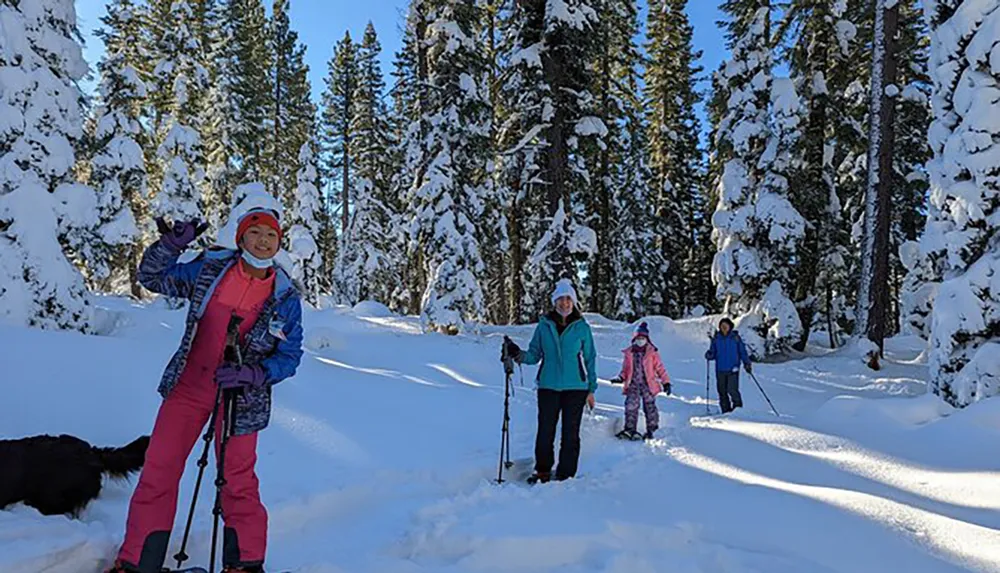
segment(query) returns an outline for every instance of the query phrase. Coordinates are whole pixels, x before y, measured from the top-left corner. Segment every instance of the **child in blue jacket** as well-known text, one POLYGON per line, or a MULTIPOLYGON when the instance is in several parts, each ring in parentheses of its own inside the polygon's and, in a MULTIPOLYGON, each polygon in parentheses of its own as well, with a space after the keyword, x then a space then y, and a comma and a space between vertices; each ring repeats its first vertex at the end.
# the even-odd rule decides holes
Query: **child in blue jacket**
POLYGON ((744 343, 739 334, 734 328, 734 323, 728 318, 723 318, 720 322, 718 331, 712 339, 710 346, 705 355, 706 360, 716 362, 716 372, 719 401, 722 412, 726 413, 743 406, 742 399, 739 389, 739 367, 741 362, 748 373, 752 373, 752 365, 744 343))

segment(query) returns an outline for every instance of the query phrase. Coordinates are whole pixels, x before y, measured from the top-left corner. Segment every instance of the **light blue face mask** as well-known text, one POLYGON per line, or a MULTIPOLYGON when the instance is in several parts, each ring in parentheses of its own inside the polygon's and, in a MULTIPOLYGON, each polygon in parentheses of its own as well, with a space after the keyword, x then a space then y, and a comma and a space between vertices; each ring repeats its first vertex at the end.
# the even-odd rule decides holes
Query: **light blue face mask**
POLYGON ((266 269, 273 266, 273 258, 267 259, 261 259, 256 257, 244 248, 241 252, 241 258, 251 266, 258 269, 266 269))

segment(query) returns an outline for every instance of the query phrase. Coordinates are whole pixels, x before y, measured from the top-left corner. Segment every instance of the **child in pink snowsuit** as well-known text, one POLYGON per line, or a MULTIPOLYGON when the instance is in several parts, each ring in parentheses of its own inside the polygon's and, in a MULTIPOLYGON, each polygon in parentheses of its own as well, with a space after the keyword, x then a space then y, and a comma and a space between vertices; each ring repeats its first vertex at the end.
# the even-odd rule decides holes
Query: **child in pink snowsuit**
POLYGON ((617 379, 623 383, 623 393, 626 397, 625 408, 625 428, 616 436, 623 439, 637 440, 641 438, 652 439, 660 423, 655 398, 661 390, 670 395, 670 379, 661 359, 658 350, 650 341, 647 323, 643 322, 637 327, 630 346, 623 350, 622 370, 617 379), (637 431, 638 415, 641 400, 646 419, 646 433, 642 437, 637 431))
MULTIPOLYGON (((159 573, 164 565, 178 500, 178 488, 187 458, 214 410, 219 387, 236 392, 234 424, 226 446, 221 504, 224 523, 222 557, 224 573, 263 573, 267 533, 267 513, 259 494, 258 478, 255 474, 257 435, 269 422, 272 386, 294 374, 302 354, 301 302, 289 276, 271 261, 280 243, 281 230, 275 212, 253 209, 240 218, 237 234, 238 251, 208 250, 189 263, 177 263, 178 256, 203 228, 192 222, 176 224, 172 230, 161 229, 164 235, 145 252, 138 277, 146 289, 190 301, 185 334, 160 383, 159 392, 164 398, 157 415, 140 478, 130 503, 125 536, 111 573, 159 573), (239 329, 242 365, 223 362, 228 324, 234 313, 243 319, 239 329)), ((219 457, 223 414, 221 406, 215 422, 215 456, 219 457)), ((209 472, 202 483, 214 483, 209 472)))

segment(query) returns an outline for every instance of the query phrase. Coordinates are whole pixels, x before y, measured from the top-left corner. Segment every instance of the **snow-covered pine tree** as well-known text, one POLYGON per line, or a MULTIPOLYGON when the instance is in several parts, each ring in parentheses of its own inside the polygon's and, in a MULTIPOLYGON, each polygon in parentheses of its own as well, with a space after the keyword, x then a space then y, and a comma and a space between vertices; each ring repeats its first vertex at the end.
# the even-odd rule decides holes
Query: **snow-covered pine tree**
MULTIPOLYGON (((234 177, 238 183, 269 180, 268 159, 273 141, 273 134, 270 122, 273 98, 270 71, 272 65, 267 16, 262 0, 226 0, 225 14, 226 26, 230 28, 226 58, 227 90, 230 103, 230 116, 232 120, 226 131, 232 147, 231 163, 238 169, 234 177)), ((297 148, 290 151, 295 153, 297 148)))
POLYGON ((397 222, 397 217, 370 185, 368 180, 360 180, 356 190, 353 210, 347 233, 340 242, 333 271, 333 289, 339 303, 352 305, 364 300, 376 300, 382 302, 391 302, 393 294, 399 285, 397 243, 394 239, 391 226, 397 222))
POLYGON ((0 2, 0 29, 4 30, 0 48, 0 74, 3 96, 0 112, 5 127, 0 133, 0 319, 7 323, 50 329, 90 330, 91 306, 82 275, 69 261, 60 244, 77 231, 96 225, 96 197, 91 189, 73 182, 71 170, 75 161, 74 145, 83 135, 82 94, 77 84, 89 71, 82 56, 73 0, 37 0, 30 2, 0 2))
MULTIPOLYGON (((391 155, 394 167, 391 185, 391 199, 401 215, 406 207, 414 203, 415 181, 423 178, 429 166, 429 149, 423 144, 430 128, 425 119, 429 116, 427 92, 428 78, 428 44, 420 39, 426 38, 429 23, 426 4, 416 3, 408 11, 400 49, 395 55, 393 66, 394 85, 391 91, 393 101, 392 120, 393 146, 391 155)), ((399 248, 402 279, 399 286, 393 294, 391 304, 392 308, 408 314, 420 314, 426 277, 423 271, 422 253, 408 249, 412 239, 407 225, 402 224, 402 217, 394 235, 399 248)))
POLYGON ((516 192, 520 202, 523 192, 530 203, 515 208, 515 213, 522 207, 530 208, 518 214, 519 238, 530 253, 521 269, 523 290, 519 320, 532 320, 551 306, 549 296, 554 282, 560 278, 576 279, 580 263, 597 252, 597 234, 583 223, 583 194, 587 192, 593 166, 588 164, 581 142, 605 133, 606 127, 595 114, 595 100, 590 90, 594 83, 594 72, 587 64, 592 61, 600 25, 597 12, 588 0, 536 0, 517 3, 511 28, 516 38, 512 60, 516 68, 507 83, 506 89, 521 89, 522 93, 513 95, 514 105, 523 105, 524 115, 517 117, 523 136, 510 148, 508 160, 512 169, 523 168, 521 181, 526 183, 516 192))
POLYGON ((660 267, 659 254, 654 244, 653 203, 648 189, 651 179, 645 155, 646 149, 642 103, 638 85, 642 57, 635 42, 639 26, 636 2, 602 2, 597 5, 601 24, 595 43, 594 83, 592 91, 600 125, 595 125, 595 132, 583 148, 588 164, 593 167, 589 193, 581 196, 589 214, 588 219, 597 231, 597 242, 601 247, 589 263, 587 283, 591 310, 611 317, 631 320, 643 315, 653 306, 649 300, 657 295, 662 278, 654 270, 660 267))
MULTIPOLYGON (((594 228, 599 248, 586 263, 586 279, 581 285, 580 293, 587 301, 589 311, 611 317, 616 296, 612 282, 614 253, 611 247, 614 242, 613 196, 617 186, 622 184, 617 172, 621 169, 622 151, 618 146, 620 121, 635 98, 621 95, 615 83, 622 80, 618 65, 620 59, 637 55, 633 39, 628 30, 634 22, 636 7, 633 1, 607 2, 596 0, 591 2, 601 26, 595 28, 591 44, 592 63, 588 64, 592 71, 592 83, 589 87, 593 102, 590 106, 594 114, 588 121, 590 136, 579 145, 578 155, 588 169, 589 183, 587 191, 579 196, 583 219, 594 228)), ((626 74, 635 72, 626 68, 626 74)))
POLYGON ((322 108, 320 124, 320 143, 324 158, 322 164, 323 178, 332 184, 329 196, 339 196, 340 233, 341 241, 348 234, 349 208, 354 193, 353 171, 354 154, 352 144, 354 134, 352 121, 355 111, 354 97, 357 87, 358 67, 356 46, 349 33, 345 32, 344 38, 336 44, 333 55, 328 63, 328 74, 325 80, 326 88, 322 95, 322 108))
MULTIPOLYGON (((661 289, 663 277, 654 271, 663 267, 657 241, 653 207, 655 198, 651 186, 653 176, 647 162, 646 128, 639 99, 638 70, 631 66, 622 78, 623 98, 632 93, 633 98, 617 131, 621 153, 617 175, 619 180, 613 192, 613 242, 609 246, 613 252, 612 278, 614 295, 612 316, 630 321, 655 312, 661 305, 655 304, 661 289)), ((637 60, 632 62, 633 67, 638 64, 637 60)))
POLYGON ((107 5, 107 14, 101 19, 104 26, 97 31, 105 46, 105 54, 98 66, 101 76, 99 88, 100 104, 96 111, 94 139, 97 151, 91 159, 90 184, 96 191, 99 225, 78 252, 86 264, 84 269, 91 281, 112 292, 129 292, 136 297, 142 296, 135 272, 142 249, 141 235, 135 220, 145 214, 147 192, 145 162, 140 141, 144 134, 139 123, 142 100, 146 97, 147 87, 140 71, 132 64, 141 60, 141 14, 133 0, 115 0, 107 5))
POLYGON ((151 216, 176 220, 205 219, 199 186, 204 175, 205 165, 204 153, 199 134, 194 125, 199 116, 197 109, 207 92, 208 72, 199 62, 201 50, 194 11, 190 0, 173 0, 168 14, 158 14, 154 24, 156 32, 156 52, 159 58, 153 71, 155 89, 161 98, 170 98, 163 108, 165 113, 158 128, 160 143, 157 150, 163 176, 158 192, 151 202, 151 216))
POLYGON ((702 253, 710 243, 703 224, 706 220, 703 155, 699 143, 700 126, 695 110, 701 98, 696 85, 702 68, 695 63, 701 54, 692 48, 693 29, 686 14, 688 0, 654 0, 650 3, 647 24, 647 63, 644 94, 647 102, 650 166, 653 171, 656 212, 656 231, 663 267, 655 272, 660 282, 657 311, 670 316, 682 316, 698 305, 708 305, 711 286, 710 266, 699 264, 706 258, 702 253))
MULTIPOLYGON (((926 136, 929 116, 926 94, 929 90, 927 75, 927 27, 919 16, 919 0, 903 0, 897 3, 899 15, 896 38, 899 47, 896 51, 898 81, 894 85, 900 92, 889 100, 894 106, 893 167, 891 171, 891 221, 889 249, 889 275, 890 293, 886 334, 895 333, 898 321, 906 328, 908 311, 904 308, 916 288, 923 295, 927 293, 920 285, 924 279, 905 279, 908 264, 924 267, 920 260, 911 256, 918 252, 901 245, 914 237, 914 221, 922 220, 927 206, 924 199, 928 185, 922 164, 929 156, 929 148, 921 138, 926 136)), ((851 330, 856 307, 857 279, 860 273, 865 195, 868 180, 869 116, 874 13, 868 1, 849 0, 845 15, 850 14, 857 38, 849 43, 848 55, 832 69, 828 82, 832 99, 831 112, 836 114, 833 163, 836 167, 836 185, 846 221, 837 227, 837 244, 840 251, 847 251, 845 266, 838 270, 837 282, 842 283, 844 295, 835 297, 834 306, 845 330, 851 330)), ((929 311, 928 301, 922 300, 912 319, 922 324, 929 311)))
POLYGON ((480 11, 480 45, 484 48, 487 65, 487 76, 485 80, 489 93, 489 118, 491 158, 487 166, 488 180, 483 190, 484 219, 496 223, 480 227, 482 244, 486 246, 482 254, 485 269, 482 284, 484 290, 487 320, 493 324, 509 324, 510 299, 508 289, 510 270, 510 244, 508 236, 507 207, 509 200, 506 187, 500 181, 499 160, 497 156, 498 126, 503 113, 499 93, 502 50, 502 14, 510 0, 480 0, 478 4, 480 11))
POLYGON ((854 78, 848 71, 858 28, 849 18, 860 11, 858 5, 851 10, 846 1, 832 3, 825 0, 798 0, 789 5, 780 34, 788 47, 789 66, 804 107, 803 135, 796 150, 802 166, 794 174, 790 200, 808 222, 805 235, 797 257, 793 296, 803 328, 801 337, 794 345, 797 350, 803 350, 814 327, 827 331, 831 347, 839 346, 839 331, 844 309, 841 301, 845 295, 848 257, 846 224, 841 215, 841 203, 837 193, 834 157, 840 143, 837 139, 838 128, 849 105, 844 96, 848 85, 854 78))
POLYGON ((297 174, 303 168, 299 163, 300 150, 309 142, 315 127, 315 108, 310 99, 311 86, 308 77, 308 66, 304 60, 306 48, 298 40, 298 34, 291 28, 289 18, 289 0, 276 0, 273 7, 271 31, 273 65, 271 71, 272 100, 270 104, 270 121, 273 131, 273 141, 269 151, 269 191, 288 205, 293 204, 297 185, 297 174))
POLYGON ((314 150, 315 144, 308 142, 301 146, 297 162, 301 167, 297 175, 297 185, 288 209, 288 234, 289 253, 293 261, 295 274, 305 289, 304 296, 310 304, 317 305, 320 295, 329 291, 329 281, 322 273, 323 260, 319 241, 322 228, 323 204, 319 189, 319 179, 316 154, 314 150))
POLYGON ((209 87, 198 123, 206 160, 206 170, 202 191, 207 218, 211 226, 210 234, 225 225, 235 203, 232 197, 233 190, 240 184, 240 168, 235 162, 237 154, 231 135, 238 120, 234 102, 230 96, 230 83, 235 76, 232 57, 235 23, 229 20, 229 7, 227 1, 204 0, 204 5, 201 11, 204 21, 202 38, 206 64, 209 74, 209 87))
MULTIPOLYGON (((906 321, 903 308, 904 284, 910 271, 902 259, 903 245, 916 242, 921 234, 926 217, 926 198, 930 187, 925 165, 932 158, 927 136, 930 125, 930 101, 931 83, 928 67, 930 36, 919 0, 903 0, 899 2, 897 87, 900 91, 895 100, 894 150, 891 191, 892 197, 889 274, 890 278, 890 296, 889 317, 886 324, 887 335, 897 334, 906 321)), ((908 324, 916 326, 915 322, 925 322, 919 316, 926 313, 921 309, 913 309, 908 324)), ((919 328, 915 332, 927 338, 925 329, 919 328)), ((917 266, 923 266, 917 261, 911 261, 917 266)))
POLYGON ((427 46, 426 57, 427 83, 425 87, 427 136, 421 142, 431 160, 426 170, 413 181, 413 200, 407 209, 411 252, 419 251, 426 286, 421 299, 421 317, 425 328, 450 333, 461 331, 471 323, 480 322, 486 317, 481 283, 484 267, 481 256, 479 224, 495 224, 483 219, 483 191, 488 182, 487 164, 490 159, 489 90, 487 83, 487 63, 479 44, 478 13, 475 4, 466 0, 412 0, 409 11, 421 13, 415 19, 426 18, 427 26, 413 39, 427 46))
POLYGON ((532 215, 544 212, 543 194, 537 188, 541 181, 539 174, 543 168, 543 150, 546 141, 539 135, 544 127, 543 110, 552 110, 548 86, 544 81, 540 51, 543 46, 544 22, 537 3, 512 2, 499 5, 497 19, 500 29, 498 33, 501 39, 496 59, 503 68, 494 106, 498 123, 496 131, 498 189, 507 210, 510 269, 507 284, 509 299, 508 317, 511 322, 533 322, 538 317, 527 300, 524 283, 529 241, 533 231, 532 215), (537 187, 533 194, 528 191, 533 186, 537 187))
POLYGON ((1000 152, 1000 127, 996 95, 1000 90, 1000 49, 997 42, 997 27, 1000 22, 1000 0, 929 0, 924 4, 932 24, 930 67, 933 84, 932 102, 933 118, 929 136, 934 158, 928 164, 931 186, 930 201, 932 206, 921 245, 933 266, 941 269, 942 282, 933 306, 929 364, 933 392, 959 408, 1000 393, 1000 231, 1000 165, 995 159, 1000 152))
POLYGON ((736 323, 750 327, 744 335, 752 352, 759 356, 782 352, 800 338, 801 323, 787 294, 791 259, 804 232, 804 220, 787 199, 791 147, 797 138, 799 102, 792 83, 786 80, 774 82, 771 75, 770 7, 767 2, 734 1, 722 6, 731 16, 729 23, 732 57, 726 62, 724 73, 727 80, 728 111, 718 127, 717 150, 727 157, 719 183, 719 198, 713 221, 717 252, 711 269, 719 298, 724 300, 727 312, 741 315, 736 323))
POLYGON ((357 61, 353 113, 351 119, 353 135, 354 164, 358 185, 367 184, 374 191, 381 202, 387 198, 392 166, 388 158, 391 139, 391 127, 389 123, 388 112, 384 100, 385 84, 379 60, 381 52, 381 46, 374 26, 370 21, 366 27, 361 44, 357 46, 357 61))
POLYGON ((390 304, 394 292, 400 284, 400 267, 399 242, 393 233, 399 219, 390 196, 390 183, 392 174, 390 129, 387 110, 384 103, 384 82, 378 59, 381 49, 373 24, 369 23, 357 52, 357 72, 350 129, 355 187, 353 203, 354 207, 347 233, 341 241, 334 272, 335 291, 341 303, 352 304, 368 299, 390 304))

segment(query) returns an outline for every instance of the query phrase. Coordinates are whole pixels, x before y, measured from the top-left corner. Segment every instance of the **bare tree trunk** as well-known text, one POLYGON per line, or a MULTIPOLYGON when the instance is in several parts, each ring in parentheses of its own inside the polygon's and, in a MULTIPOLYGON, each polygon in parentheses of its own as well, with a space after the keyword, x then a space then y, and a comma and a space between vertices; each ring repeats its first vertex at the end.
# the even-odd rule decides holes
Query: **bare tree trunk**
MULTIPOLYGON (((349 179, 350 169, 350 141, 351 137, 349 127, 345 129, 342 156, 342 182, 341 205, 341 241, 345 240, 347 236, 349 220, 349 216, 348 209, 350 197, 349 179)), ((344 106, 343 113, 346 120, 345 125, 349 125, 352 95, 349 94, 344 97, 344 106)))
POLYGON ((143 291, 138 279, 138 269, 142 254, 141 239, 130 245, 127 257, 131 295, 137 300, 142 300, 143 296, 143 291))
POLYGON ((518 198, 521 192, 520 185, 521 185, 520 176, 514 176, 512 183, 512 194, 508 224, 510 245, 511 245, 511 270, 509 282, 509 319, 517 324, 522 322, 522 303, 524 295, 524 286, 521 271, 524 265, 525 259, 523 249, 523 223, 522 219, 524 215, 521 202, 518 198))
POLYGON ((827 324, 830 346, 831 349, 835 349, 839 346, 835 329, 836 325, 833 319, 832 307, 833 303, 833 292, 832 285, 827 284, 825 294, 826 298, 826 312, 827 324))
MULTIPOLYGON (((868 185, 866 190, 865 237, 862 255, 862 271, 858 305, 859 309, 857 334, 866 336, 879 347, 879 356, 884 355, 884 342, 889 299, 889 253, 891 210, 891 179, 893 156, 895 98, 886 94, 889 85, 894 87, 897 66, 895 39, 898 21, 898 4, 894 3, 891 8, 886 8, 886 0, 877 0, 870 114, 870 144, 868 158, 868 185)), ((875 356, 869 363, 874 369, 879 367, 875 356)))

